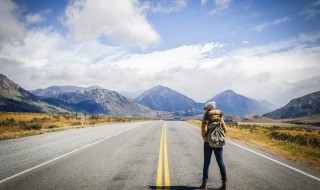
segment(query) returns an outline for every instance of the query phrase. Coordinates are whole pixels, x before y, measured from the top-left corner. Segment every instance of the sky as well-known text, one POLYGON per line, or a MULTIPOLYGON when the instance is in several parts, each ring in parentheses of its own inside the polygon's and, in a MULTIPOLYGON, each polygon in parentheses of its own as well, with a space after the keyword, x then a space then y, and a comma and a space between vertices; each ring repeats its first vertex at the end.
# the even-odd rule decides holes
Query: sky
POLYGON ((123 0, 116 1, 106 0, 0 0, 0 72, 27 90, 45 88, 54 85, 73 85, 87 87, 95 84, 110 90, 132 92, 146 90, 157 85, 167 86, 199 102, 204 102, 224 90, 231 89, 240 94, 259 100, 267 100, 279 107, 285 105, 292 99, 320 90, 320 0, 270 0, 266 1, 258 0, 123 0))

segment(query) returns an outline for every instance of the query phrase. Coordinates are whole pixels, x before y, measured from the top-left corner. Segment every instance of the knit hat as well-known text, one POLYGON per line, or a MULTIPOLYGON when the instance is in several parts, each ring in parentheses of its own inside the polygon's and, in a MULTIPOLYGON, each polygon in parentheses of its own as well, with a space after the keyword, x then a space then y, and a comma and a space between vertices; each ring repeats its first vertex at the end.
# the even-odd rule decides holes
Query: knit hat
POLYGON ((216 108, 216 103, 213 101, 211 102, 206 103, 205 109, 206 108, 208 108, 210 110, 215 110, 216 108))

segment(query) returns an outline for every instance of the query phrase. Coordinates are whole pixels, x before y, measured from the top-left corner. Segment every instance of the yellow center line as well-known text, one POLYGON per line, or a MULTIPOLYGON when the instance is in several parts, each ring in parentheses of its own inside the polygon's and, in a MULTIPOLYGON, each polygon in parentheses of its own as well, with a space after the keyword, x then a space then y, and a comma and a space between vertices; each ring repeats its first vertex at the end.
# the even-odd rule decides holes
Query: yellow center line
POLYGON ((157 189, 162 189, 162 180, 163 176, 162 175, 163 165, 162 163, 164 159, 164 183, 165 181, 164 186, 167 188, 165 189, 170 189, 170 179, 168 161, 167 147, 166 130, 166 123, 164 123, 162 130, 161 138, 160 142, 159 155, 158 166, 157 175, 157 179, 156 183, 157 189))
POLYGON ((170 182, 169 169, 168 162, 167 147, 166 129, 166 123, 164 127, 165 128, 164 137, 164 156, 165 172, 165 186, 168 188, 166 189, 170 189, 170 182))
POLYGON ((163 146, 163 142, 164 126, 162 129, 160 144, 159 156, 158 163, 157 177, 157 181, 156 184, 158 190, 162 185, 162 158, 163 146))

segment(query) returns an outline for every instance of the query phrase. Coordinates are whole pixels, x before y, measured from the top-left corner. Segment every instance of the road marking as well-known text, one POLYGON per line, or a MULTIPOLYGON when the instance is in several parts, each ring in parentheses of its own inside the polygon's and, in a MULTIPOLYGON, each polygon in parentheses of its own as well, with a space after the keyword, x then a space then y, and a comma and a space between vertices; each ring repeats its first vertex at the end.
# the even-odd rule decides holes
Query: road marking
POLYGON ((162 186, 162 168, 163 152, 163 141, 164 127, 162 127, 161 139, 160 141, 159 156, 158 162, 157 177, 157 181, 156 183, 157 189, 162 186))
MULTIPOLYGON (((314 179, 318 181, 320 181, 320 178, 317 177, 307 173, 298 169, 288 165, 276 160, 262 154, 254 151, 250 149, 236 143, 229 140, 226 141, 234 145, 244 149, 248 151, 258 155, 267 159, 274 162, 286 167, 295 171, 302 174, 314 179)), ((185 122, 186 124, 199 130, 201 129, 195 126, 185 122)))
POLYGON ((163 188, 162 184, 162 180, 163 176, 162 175, 163 165, 162 163, 164 159, 164 187, 165 185, 166 189, 170 189, 170 179, 168 161, 167 146, 166 127, 166 122, 165 122, 162 128, 161 140, 160 141, 159 155, 157 173, 157 179, 156 183, 157 189, 161 189, 163 188))
POLYGON ((165 173, 165 186, 169 188, 167 189, 170 189, 170 179, 169 170, 168 161, 167 146, 166 127, 167 129, 166 123, 163 125, 165 125, 164 128, 165 128, 164 137, 164 157, 165 173))
POLYGON ((108 139, 112 137, 116 136, 133 129, 137 127, 141 126, 143 125, 140 125, 135 127, 122 131, 119 132, 109 136, 101 139, 89 144, 79 148, 67 153, 55 158, 43 163, 36 166, 28 169, 16 174, 1 180, 0 183, 0 184, 12 179, 26 173, 38 168, 45 165, 55 161, 59 159, 67 156, 80 150, 84 149, 100 142, 108 139))

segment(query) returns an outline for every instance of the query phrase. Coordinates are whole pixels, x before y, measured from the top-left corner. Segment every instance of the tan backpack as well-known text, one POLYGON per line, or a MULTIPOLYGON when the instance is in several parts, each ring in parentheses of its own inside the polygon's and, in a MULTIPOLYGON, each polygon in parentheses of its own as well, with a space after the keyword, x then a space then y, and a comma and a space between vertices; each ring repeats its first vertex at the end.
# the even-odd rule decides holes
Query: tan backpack
POLYGON ((205 119, 209 121, 208 126, 207 134, 208 140, 209 145, 214 148, 221 147, 224 145, 225 145, 225 135, 224 131, 221 126, 221 124, 222 112, 218 110, 212 110, 204 116, 207 118, 205 119))

